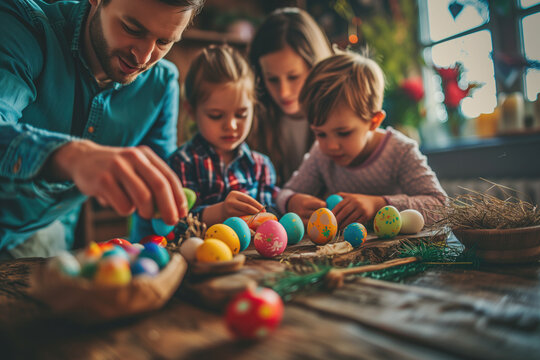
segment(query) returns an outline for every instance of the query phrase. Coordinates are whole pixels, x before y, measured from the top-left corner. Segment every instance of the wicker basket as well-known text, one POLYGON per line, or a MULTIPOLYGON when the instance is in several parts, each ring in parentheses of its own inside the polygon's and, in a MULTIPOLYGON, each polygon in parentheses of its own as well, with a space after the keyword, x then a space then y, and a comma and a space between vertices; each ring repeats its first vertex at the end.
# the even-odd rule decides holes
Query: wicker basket
POLYGON ((507 229, 454 229, 453 232, 457 239, 468 249, 474 249, 477 256, 486 262, 493 263, 522 263, 535 262, 540 260, 540 225, 525 228, 507 229))

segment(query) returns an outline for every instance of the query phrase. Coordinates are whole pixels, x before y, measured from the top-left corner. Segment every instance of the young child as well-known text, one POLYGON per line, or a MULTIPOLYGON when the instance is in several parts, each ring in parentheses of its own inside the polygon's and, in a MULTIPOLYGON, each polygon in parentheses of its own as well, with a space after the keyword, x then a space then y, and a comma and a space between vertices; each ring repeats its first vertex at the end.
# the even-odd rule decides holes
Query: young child
MULTIPOLYGON (((275 185, 275 171, 268 157, 250 150, 245 141, 252 125, 255 101, 254 76, 247 62, 239 52, 231 47, 224 45, 207 47, 192 63, 185 78, 185 108, 197 124, 198 132, 194 137, 175 151, 169 158, 169 164, 179 177, 184 187, 192 189, 197 194, 197 201, 192 211, 209 226, 223 221, 230 217, 254 214, 265 207, 275 207, 275 197, 279 189, 275 185)), ((133 239, 146 235, 150 230, 138 217, 138 224, 134 231, 133 239)))
POLYGON ((257 77, 259 101, 264 109, 258 117, 258 126, 253 129, 248 141, 253 148, 269 156, 276 169, 278 186, 285 183, 302 162, 303 157, 309 150, 314 140, 306 118, 301 109, 298 99, 299 93, 310 70, 319 61, 333 54, 330 44, 324 33, 308 13, 298 8, 280 8, 271 13, 259 27, 250 45, 249 58, 257 77))
POLYGON ((306 222, 314 210, 326 206, 325 201, 318 198, 337 193, 344 199, 332 209, 341 228, 352 222, 365 223, 372 219, 380 208, 388 204, 400 210, 411 208, 420 211, 429 223, 426 211, 430 206, 443 204, 446 196, 434 173, 427 164, 426 157, 420 153, 417 143, 391 128, 384 130, 378 127, 386 116, 382 108, 384 88, 384 76, 380 67, 372 60, 356 53, 343 53, 324 60, 315 66, 308 77, 300 94, 300 100, 305 108, 308 120, 317 140, 296 174, 286 183, 277 200, 279 210, 295 212, 306 222))

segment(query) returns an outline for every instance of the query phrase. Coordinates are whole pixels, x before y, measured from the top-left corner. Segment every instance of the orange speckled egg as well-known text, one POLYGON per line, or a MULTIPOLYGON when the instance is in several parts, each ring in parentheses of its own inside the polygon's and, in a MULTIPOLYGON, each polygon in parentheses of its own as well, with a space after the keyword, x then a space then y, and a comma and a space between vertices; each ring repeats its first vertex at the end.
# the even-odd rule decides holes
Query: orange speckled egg
POLYGON ((327 208, 321 208, 313 212, 308 222, 307 229, 307 233, 312 242, 319 245, 323 245, 333 240, 337 233, 338 228, 336 219, 333 213, 327 208))
POLYGON ((277 217, 273 214, 268 212, 263 212, 253 215, 249 215, 241 216, 240 218, 246 222, 251 230, 256 231, 259 226, 263 223, 269 220, 273 220, 278 221, 277 217))
POLYGON ((228 261, 232 260, 233 255, 228 245, 222 241, 217 239, 208 238, 197 248, 196 253, 196 257, 197 261, 202 262, 213 262, 228 261))
POLYGON ((233 255, 239 254, 240 248, 240 241, 238 236, 234 230, 230 227, 224 224, 216 224, 207 229, 205 235, 205 239, 211 238, 220 240, 224 242, 230 249, 233 255))

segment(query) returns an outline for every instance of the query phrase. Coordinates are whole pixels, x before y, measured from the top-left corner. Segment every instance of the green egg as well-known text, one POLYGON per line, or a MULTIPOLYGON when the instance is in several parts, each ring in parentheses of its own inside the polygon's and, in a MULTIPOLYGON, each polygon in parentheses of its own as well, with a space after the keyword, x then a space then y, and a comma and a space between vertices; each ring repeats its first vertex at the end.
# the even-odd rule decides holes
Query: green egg
POLYGON ((188 212, 192 208, 196 201, 197 197, 194 191, 188 188, 183 188, 185 195, 187 199, 188 205, 188 212))

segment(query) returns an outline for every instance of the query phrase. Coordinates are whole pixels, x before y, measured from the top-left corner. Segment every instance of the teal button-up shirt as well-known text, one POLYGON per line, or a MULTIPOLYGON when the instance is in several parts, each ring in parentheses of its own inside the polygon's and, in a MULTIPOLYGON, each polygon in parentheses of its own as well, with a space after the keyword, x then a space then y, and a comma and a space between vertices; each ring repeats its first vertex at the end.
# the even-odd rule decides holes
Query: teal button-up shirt
POLYGON ((0 5, 0 250, 13 248, 38 230, 57 220, 72 219, 85 199, 72 182, 52 183, 40 178, 40 171, 48 157, 59 147, 75 138, 84 138, 103 145, 122 146, 148 145, 159 155, 165 158, 176 148, 176 126, 179 96, 178 73, 174 65, 164 60, 140 75, 133 83, 124 86, 116 83, 105 89, 101 89, 90 72, 82 56, 81 41, 89 8, 87 0, 48 4, 38 0, 1 0, 0 5))

